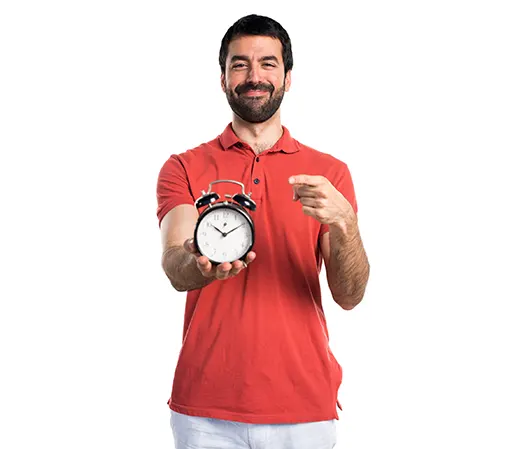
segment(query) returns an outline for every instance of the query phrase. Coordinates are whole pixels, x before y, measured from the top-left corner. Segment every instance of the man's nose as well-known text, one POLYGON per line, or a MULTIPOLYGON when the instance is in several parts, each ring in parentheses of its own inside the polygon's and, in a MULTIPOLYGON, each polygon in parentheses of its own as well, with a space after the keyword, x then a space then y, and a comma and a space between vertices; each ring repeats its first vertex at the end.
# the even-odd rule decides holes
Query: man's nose
POLYGON ((248 73, 248 77, 247 81, 256 84, 260 82, 261 82, 262 78, 261 74, 260 69, 259 67, 252 66, 248 73))

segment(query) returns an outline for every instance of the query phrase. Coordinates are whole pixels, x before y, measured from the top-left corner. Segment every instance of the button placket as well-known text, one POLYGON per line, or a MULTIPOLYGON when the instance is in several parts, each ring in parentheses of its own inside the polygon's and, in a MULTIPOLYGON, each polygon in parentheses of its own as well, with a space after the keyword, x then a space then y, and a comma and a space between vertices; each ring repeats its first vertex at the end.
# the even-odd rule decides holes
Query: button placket
POLYGON ((263 179, 262 172, 261 157, 257 155, 254 159, 253 163, 252 172, 252 183, 253 187, 252 190, 253 194, 252 198, 261 198, 262 194, 262 185, 263 179))

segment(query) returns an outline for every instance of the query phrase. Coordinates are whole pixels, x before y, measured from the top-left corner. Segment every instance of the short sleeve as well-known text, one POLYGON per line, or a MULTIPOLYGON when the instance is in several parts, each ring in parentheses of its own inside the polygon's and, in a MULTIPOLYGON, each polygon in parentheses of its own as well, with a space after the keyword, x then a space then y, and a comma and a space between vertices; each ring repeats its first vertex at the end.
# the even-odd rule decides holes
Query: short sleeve
MULTIPOLYGON (((328 178, 334 186, 347 200, 351 205, 357 215, 358 207, 354 187, 351 174, 349 168, 345 163, 341 163, 341 165, 338 170, 329 177, 328 178)), ((321 224, 319 235, 319 237, 328 232, 329 232, 329 225, 321 224)))
POLYGON ((186 204, 195 205, 186 171, 181 159, 178 155, 172 155, 165 163, 161 169, 157 181, 157 215, 160 227, 165 215, 176 206, 182 204, 186 204))

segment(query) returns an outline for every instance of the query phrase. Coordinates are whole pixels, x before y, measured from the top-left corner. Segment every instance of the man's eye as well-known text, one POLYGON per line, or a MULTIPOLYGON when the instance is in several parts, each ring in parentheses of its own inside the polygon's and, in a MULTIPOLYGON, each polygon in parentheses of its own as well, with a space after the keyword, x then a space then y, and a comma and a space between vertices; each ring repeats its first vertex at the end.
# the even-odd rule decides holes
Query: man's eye
POLYGON ((247 65, 240 63, 239 64, 235 64, 231 67, 235 68, 233 69, 245 67, 247 65))
POLYGON ((268 67, 272 68, 277 67, 273 64, 269 63, 267 63, 262 64, 266 67, 268 67))

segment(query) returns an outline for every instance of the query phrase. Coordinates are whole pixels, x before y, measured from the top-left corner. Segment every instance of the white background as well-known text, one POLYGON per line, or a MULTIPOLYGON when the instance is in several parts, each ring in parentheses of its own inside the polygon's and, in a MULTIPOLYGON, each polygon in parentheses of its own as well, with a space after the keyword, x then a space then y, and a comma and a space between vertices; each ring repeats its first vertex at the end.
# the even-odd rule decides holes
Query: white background
POLYGON ((509 200, 508 164, 510 111, 509 14, 504 1, 358 1, 297 3, 288 1, 231 2, 97 1, 8 1, 0 6, 0 190, 1 194, 0 441, 1 448, 173 448, 167 404, 182 335, 185 294, 174 292, 161 269, 155 191, 158 172, 168 157, 216 137, 232 117, 219 83, 218 49, 225 30, 238 18, 249 13, 266 14, 281 22, 291 36, 295 60, 292 88, 283 102, 282 121, 299 141, 343 159, 351 169, 358 199, 360 227, 372 269, 366 296, 358 307, 347 313, 334 304, 322 276, 325 307, 333 351, 345 371, 339 397, 344 409, 338 422, 338 448, 508 448, 509 399, 509 200))

